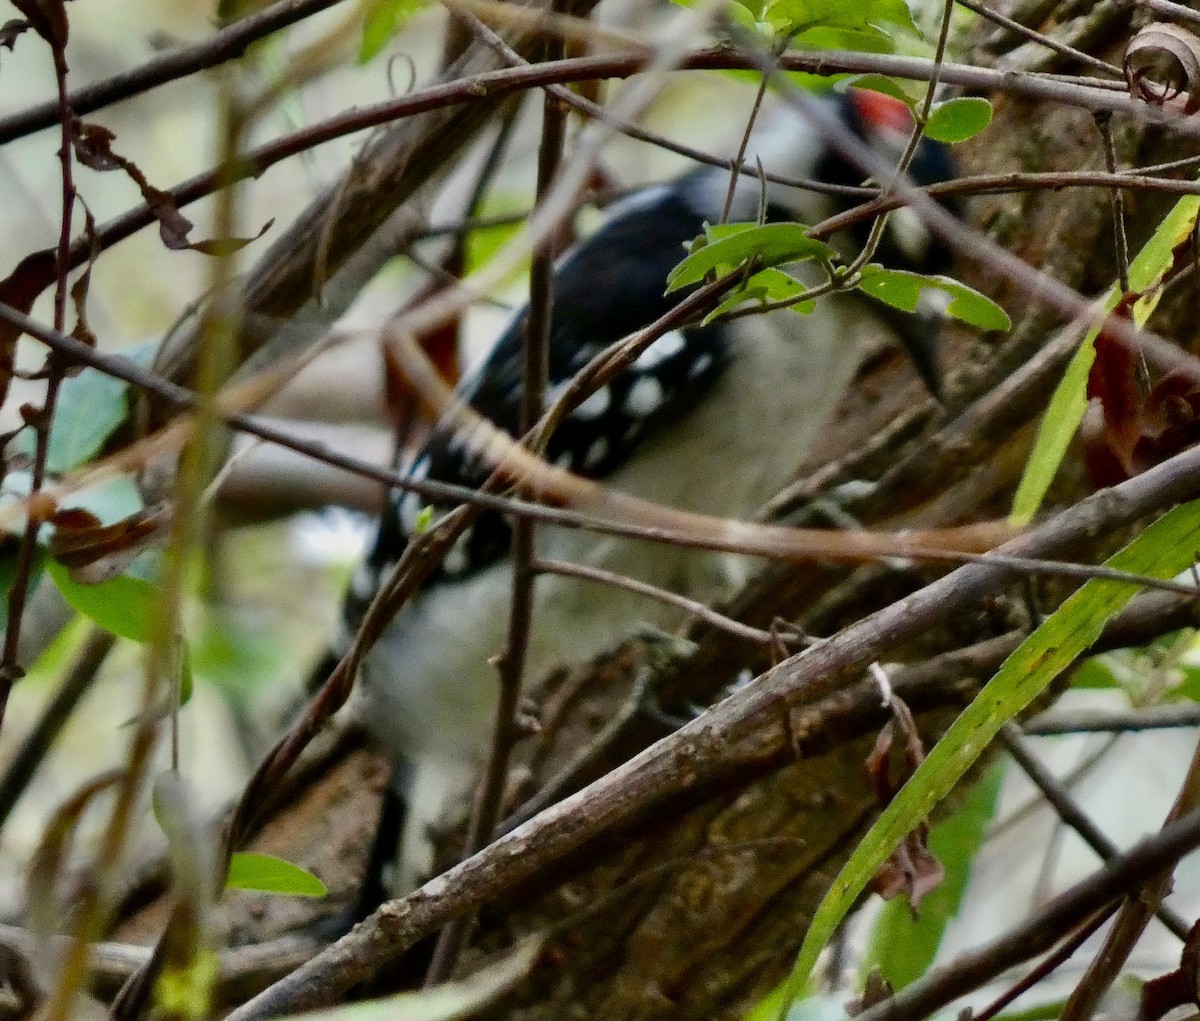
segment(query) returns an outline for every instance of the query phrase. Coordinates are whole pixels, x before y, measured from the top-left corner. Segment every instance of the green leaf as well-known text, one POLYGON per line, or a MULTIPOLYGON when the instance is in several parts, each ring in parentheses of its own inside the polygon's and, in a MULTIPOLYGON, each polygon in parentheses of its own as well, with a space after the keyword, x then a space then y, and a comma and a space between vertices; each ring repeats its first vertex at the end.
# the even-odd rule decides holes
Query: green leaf
POLYGON ((167 961, 155 982, 154 995, 156 1013, 162 1016, 185 1019, 185 1021, 203 1021, 212 1016, 212 996, 220 975, 220 959, 214 951, 201 947, 195 947, 189 957, 182 962, 173 958, 167 961))
POLYGON ((83 489, 73 492, 59 504, 60 508, 78 508, 86 510, 95 515, 103 525, 113 524, 142 510, 144 505, 138 488, 128 476, 115 476, 83 489))
POLYGON ((816 26, 801 32, 792 38, 794 45, 798 48, 809 50, 843 50, 868 53, 891 53, 895 47, 889 34, 874 29, 860 30, 827 26, 816 26))
MULTIPOLYGON (((125 421, 127 414, 127 384, 93 369, 85 369, 78 375, 65 381, 62 386, 51 430, 46 466, 50 473, 59 475, 88 462, 99 452, 111 434, 125 421)), ((21 447, 32 453, 34 438, 30 430, 22 434, 21 447)))
POLYGON ((960 97, 934 105, 924 127, 924 134, 935 141, 951 144, 966 140, 980 133, 990 124, 993 112, 989 100, 978 97, 960 97))
MULTIPOLYGON (((804 988, 819 954, 882 863, 921 820, 926 818, 984 751, 1002 725, 1030 704, 1048 685, 1098 638, 1108 620, 1125 606, 1141 588, 1134 584, 1093 578, 1071 596, 1011 654, 988 684, 961 714, 884 811, 842 869, 816 911, 787 984, 787 1000, 804 988)), ((1106 563, 1116 569, 1168 579, 1193 565, 1200 554, 1200 501, 1194 501, 1168 512, 1106 563)))
POLYGON ((240 889, 266 893, 310 897, 325 897, 328 889, 316 876, 301 867, 274 856, 249 852, 237 852, 232 855, 226 885, 226 889, 240 889))
POLYGON ((929 837, 929 849, 942 865, 945 873, 942 883, 921 901, 919 917, 915 918, 907 902, 899 897, 885 904, 872 930, 868 949, 860 969, 864 976, 876 965, 894 989, 899 990, 926 973, 935 958, 949 923, 957 916, 976 855, 983 843, 985 832, 995 814, 1004 773, 1004 763, 998 762, 991 767, 975 785, 962 808, 933 827, 929 837))
MULTIPOLYGON (((1086 383, 1095 354, 1094 343, 1102 321, 1100 317, 1114 309, 1120 297, 1118 285, 1114 283, 1097 303, 1097 322, 1090 328, 1053 395, 1039 428, 1035 443, 1016 493, 1009 521, 1019 528, 1029 523, 1037 512, 1065 456, 1069 444, 1083 418, 1087 406, 1086 383)), ((1131 290, 1142 295, 1132 309, 1133 322, 1140 327, 1148 320, 1160 297, 1159 284, 1173 263, 1175 249, 1189 237, 1200 214, 1200 196, 1181 197, 1129 266, 1129 279, 1131 290)))
MULTIPOLYGON (((728 295, 704 318, 702 325, 707 325, 748 301, 771 303, 796 299, 808 290, 800 281, 777 269, 765 269, 751 276, 743 287, 728 295)), ((800 314, 808 314, 815 308, 816 302, 810 299, 788 307, 800 314)))
POLYGON ((46 569, 60 592, 72 608, 118 636, 142 643, 149 641, 158 597, 156 587, 148 581, 125 574, 95 585, 80 584, 71 579, 68 569, 60 563, 47 559, 46 569))
POLYGON ((1095 690, 1122 690, 1124 686, 1115 674, 1113 661, 1110 655, 1090 657, 1074 673, 1071 680, 1072 688, 1095 690))
POLYGON ((843 29, 855 32, 888 35, 888 26, 899 27, 916 33, 917 29, 908 6, 903 0, 856 0, 852 4, 842 0, 776 0, 767 7, 765 18, 783 34, 793 34, 817 27, 843 29))
POLYGON ((368 62, 380 53, 391 39, 413 15, 428 6, 429 0, 374 0, 366 13, 358 59, 360 64, 368 62))
MULTIPOLYGON (((733 25, 747 32, 757 35, 762 35, 765 28, 769 33, 769 27, 759 21, 751 10, 741 3, 732 4, 726 9, 726 13, 733 25)), ((680 0, 673 0, 674 3, 680 0)))
POLYGON ((896 99, 903 103, 912 111, 924 96, 924 86, 902 81, 880 74, 863 74, 848 77, 843 80, 846 86, 880 93, 896 99))
POLYGON ((191 667, 207 681, 220 687, 224 695, 237 704, 245 705, 264 683, 277 677, 288 661, 291 650, 285 647, 282 637, 261 626, 255 626, 226 613, 208 613, 203 615, 199 628, 191 632, 191 667))
POLYGON ((776 223, 762 226, 755 224, 726 225, 713 241, 695 244, 692 251, 669 275, 667 293, 698 282, 714 271, 725 272, 731 271, 754 258, 764 267, 812 259, 827 259, 833 256, 833 250, 823 243, 806 236, 807 227, 794 223, 776 223))
POLYGON ((1087 381, 1095 358, 1094 342, 1098 329, 1089 332, 1073 356, 1062 379, 1056 388, 1046 412, 1039 425, 1034 445, 1016 492, 1009 522, 1016 527, 1024 527, 1033 519, 1053 481, 1070 442, 1083 418, 1088 402, 1086 394, 1087 381))
POLYGON ((867 294, 889 305, 910 313, 915 311, 922 292, 929 290, 946 294, 951 300, 944 310, 946 314, 981 329, 1003 331, 1011 329, 1011 320, 1000 306, 976 290, 949 277, 938 275, 924 275, 871 264, 862 270, 858 288, 867 294))
MULTIPOLYGON (((486 264, 522 229, 521 220, 514 220, 510 223, 503 223, 473 229, 467 235, 464 254, 465 262, 465 271, 469 274, 486 264)), ((474 212, 479 218, 501 217, 519 213, 529 209, 531 202, 530 196, 514 192, 498 192, 493 190, 474 212)), ((518 275, 519 271, 514 271, 513 277, 518 275)))
MULTIPOLYGON (((66 380, 62 386, 51 431, 46 467, 51 474, 62 474, 92 460, 115 430, 125 422, 128 411, 128 384, 104 373, 89 368, 66 380)), ((124 348, 120 353, 143 366, 149 365, 160 344, 158 337, 124 348)), ((18 450, 33 455, 35 439, 31 430, 25 430, 18 441, 18 450)))

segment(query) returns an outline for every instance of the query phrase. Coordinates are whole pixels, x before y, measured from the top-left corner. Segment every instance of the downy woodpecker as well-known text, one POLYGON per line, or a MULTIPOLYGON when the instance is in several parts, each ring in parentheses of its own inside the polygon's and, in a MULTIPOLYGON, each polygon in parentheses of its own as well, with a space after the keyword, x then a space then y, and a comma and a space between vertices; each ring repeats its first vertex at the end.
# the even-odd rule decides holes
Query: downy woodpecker
MULTIPOLYGON (((822 297, 808 316, 787 309, 668 332, 646 349, 632 366, 583 401, 548 440, 547 460, 643 498, 711 515, 746 518, 787 482, 818 433, 826 427, 869 342, 898 338, 892 319, 860 295, 822 297)), ((428 829, 452 799, 470 791, 491 732, 498 686, 492 659, 505 645, 511 590, 509 521, 486 512, 390 625, 361 668, 353 711, 402 763, 406 814, 397 887, 411 888, 428 866, 428 829)), ((554 271, 548 390, 549 401, 597 352, 664 315, 680 298, 665 293, 667 273, 685 256, 685 245, 723 215, 730 172, 708 167, 636 193, 612 206, 605 226, 564 254, 554 271)), ((680 624, 680 611, 621 589, 547 574, 537 579, 525 679, 536 682, 555 664, 580 661, 616 644, 643 623, 664 628, 680 624)), ((538 555, 584 563, 710 602, 733 594, 754 567, 741 558, 542 525, 537 530, 538 555)), ((856 186, 862 177, 836 158, 797 114, 780 112, 781 121, 752 132, 746 163, 783 176, 856 186)), ((473 408, 510 433, 518 429, 525 315, 522 309, 458 392, 473 408)), ((765 193, 767 218, 814 223, 852 202, 742 176, 734 189, 730 221, 755 220, 765 193)), ((424 507, 416 494, 398 493, 348 601, 347 622, 354 627, 380 579, 397 560, 424 507)), ((906 111, 874 94, 851 92, 828 100, 858 136, 898 154, 909 134, 906 111)), ((450 427, 436 428, 409 466, 411 475, 479 487, 490 473, 450 427)), ((892 220, 877 259, 891 266, 930 270, 940 258, 918 222, 903 211, 892 220)), ((924 140, 908 172, 925 183, 951 176, 945 148, 924 140)), ((937 386, 930 339, 900 335, 927 383, 937 386)))

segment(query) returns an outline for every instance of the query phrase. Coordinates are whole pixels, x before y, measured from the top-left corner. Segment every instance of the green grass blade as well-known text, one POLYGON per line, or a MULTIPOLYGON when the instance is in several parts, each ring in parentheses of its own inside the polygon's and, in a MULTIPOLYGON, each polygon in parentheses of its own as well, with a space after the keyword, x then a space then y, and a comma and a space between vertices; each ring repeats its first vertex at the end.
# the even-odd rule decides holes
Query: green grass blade
MULTIPOLYGON (((879 818, 839 874, 815 913, 787 986, 786 1005, 803 989, 819 954, 861 892, 867 887, 876 871, 903 839, 946 795, 982 753, 1004 723, 1030 704, 1073 660, 1088 649, 1099 636, 1106 622, 1132 599, 1139 587, 1128 583, 1097 579, 1086 583, 1013 652, 992 679, 953 724, 879 818)), ((1193 501, 1166 514, 1105 563, 1116 569, 1169 578, 1193 566, 1200 553, 1200 501, 1193 501)))

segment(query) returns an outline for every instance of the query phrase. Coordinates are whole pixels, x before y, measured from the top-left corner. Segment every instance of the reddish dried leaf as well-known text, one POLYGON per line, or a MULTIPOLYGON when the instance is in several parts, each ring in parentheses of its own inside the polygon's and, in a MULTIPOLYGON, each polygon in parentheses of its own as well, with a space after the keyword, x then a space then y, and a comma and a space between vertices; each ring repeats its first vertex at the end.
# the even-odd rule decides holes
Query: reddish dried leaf
MULTIPOLYGON (((28 315, 38 295, 55 280, 56 255, 50 251, 40 251, 25 257, 5 280, 0 281, 0 302, 28 315)), ((7 321, 0 321, 0 405, 5 401, 13 374, 16 345, 23 331, 7 321)))
POLYGON ((76 157, 83 166, 101 172, 125 169, 140 183, 144 179, 136 168, 132 171, 127 170, 134 165, 115 153, 111 146, 116 134, 102 125, 91 122, 85 122, 77 118, 72 123, 72 141, 76 157))
POLYGON ((1128 347, 1106 332, 1100 332, 1095 341, 1096 356, 1088 378, 1087 397, 1099 400, 1103 415, 1104 435, 1106 444, 1128 472, 1132 474, 1132 451, 1140 435, 1139 412, 1143 398, 1137 382, 1137 363, 1133 353, 1128 347))
POLYGON ((944 877, 944 870, 927 846, 928 826, 923 824, 907 836, 875 874, 872 885, 876 893, 888 900, 906 893, 914 914, 919 908, 920 902, 939 885, 944 877))
POLYGON ((210 239, 194 242, 188 236, 195 225, 179 211, 174 198, 168 193, 152 185, 146 176, 134 162, 116 152, 112 146, 116 134, 101 125, 85 122, 77 118, 72 123, 72 134, 76 155, 85 166, 98 171, 122 170, 137 184, 144 200, 159 223, 160 237, 166 247, 172 250, 192 250, 209 255, 226 255, 238 250, 259 237, 273 224, 270 220, 253 238, 210 239))
MULTIPOLYGON (((883 728, 867 761, 867 768, 874 782, 881 805, 886 805, 924 760, 926 751, 906 702, 892 694, 887 701, 893 717, 883 728), (899 777, 893 780, 890 764, 895 735, 898 731, 903 739, 904 767, 899 777)), ((873 889, 887 900, 906 893, 914 913, 923 898, 941 883, 944 873, 942 866, 927 848, 929 826, 923 821, 908 835, 877 871, 872 882, 873 889)))
POLYGON ((191 246, 188 236, 194 225, 190 220, 180 213, 173 199, 169 194, 147 184, 143 188, 143 196, 159 224, 160 236, 165 246, 172 250, 184 250, 191 246))
POLYGON ((84 509, 72 508, 58 511, 51 519, 55 531, 48 545, 51 555, 68 569, 73 580, 81 584, 95 584, 120 575, 138 554, 153 544, 170 526, 170 513, 166 503, 142 510, 111 525, 102 525, 97 517, 84 509))
MULTIPOLYGON (((100 250, 100 243, 95 228, 95 220, 89 208, 80 200, 85 212, 85 236, 89 242, 89 256, 83 272, 71 287, 70 294, 76 316, 76 324, 70 335, 93 348, 97 346, 97 341, 87 322, 86 307, 92 270, 100 250)), ((73 371, 78 371, 80 367, 75 367, 73 371)))
POLYGON ((893 721, 889 721, 881 730, 874 746, 866 761, 866 768, 876 788, 876 795, 881 805, 886 805, 894 795, 895 789, 891 782, 889 764, 894 735, 893 721))
POLYGON ((1164 377, 1146 394, 1137 383, 1135 357, 1123 344, 1104 334, 1097 338, 1097 359, 1089 379, 1089 394, 1094 400, 1080 430, 1092 482, 1098 486, 1110 486, 1145 471, 1200 441, 1200 381, 1188 370, 1173 372, 1164 377))

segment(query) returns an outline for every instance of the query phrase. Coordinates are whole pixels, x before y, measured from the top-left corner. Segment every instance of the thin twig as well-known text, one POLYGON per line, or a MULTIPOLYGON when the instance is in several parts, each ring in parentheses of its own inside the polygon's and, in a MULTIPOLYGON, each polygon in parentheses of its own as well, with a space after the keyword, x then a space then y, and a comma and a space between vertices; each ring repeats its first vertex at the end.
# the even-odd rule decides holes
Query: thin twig
MULTIPOLYGON (((1123 968, 1145 928, 1170 891, 1174 869, 1173 863, 1136 887, 1130 887, 1102 946, 1068 999, 1060 1016, 1065 1021, 1088 1021, 1123 968)), ((1200 742, 1198 742, 1182 784, 1164 824, 1164 830, 1182 819, 1200 817, 1200 742)))
MULTIPOLYGON (((533 617, 536 570, 534 563, 535 524, 530 518, 519 518, 513 523, 511 554, 512 562, 512 590, 506 646, 498 658, 499 690, 490 745, 483 777, 469 824, 462 857, 470 857, 489 842, 502 814, 512 750, 521 733, 518 716, 533 617)), ((535 428, 543 412, 549 366, 549 352, 553 313, 554 231, 533 253, 530 278, 530 294, 524 339, 520 431, 523 436, 535 428)), ((537 202, 546 200, 561 160, 566 128, 565 110, 555 97, 547 93, 543 98, 542 129, 537 168, 537 202)), ((449 979, 474 924, 473 915, 463 915, 446 926, 440 935, 424 982, 428 987, 449 979)), ((562 59, 562 38, 547 37, 545 60, 562 59)), ((521 497, 534 499, 537 493, 519 488, 521 497)), ((468 24, 480 24, 474 15, 463 15, 468 24)), ((561 7, 559 0, 554 1, 551 14, 561 7)))
MULTIPOLYGON (((65 329, 72 225, 76 193, 73 177, 73 115, 68 96, 68 68, 65 51, 67 27, 64 13, 62 40, 45 39, 52 53, 57 93, 56 109, 60 128, 58 156, 60 167, 60 226, 55 258, 54 329, 62 333, 65 329)), ((12 686, 24 673, 24 667, 18 662, 19 642, 42 518, 31 511, 27 517, 17 553, 15 572, 8 595, 8 616, 0 662, 0 732, 12 686)), ((45 481, 51 432, 66 368, 60 359, 51 357, 46 360, 47 385, 41 409, 30 424, 35 434, 35 450, 31 471, 30 498, 36 499, 45 481)), ((95 249, 89 246, 89 257, 95 249)))
MULTIPOLYGON (((628 76, 638 73, 644 65, 645 55, 606 54, 484 72, 417 90, 407 96, 359 107, 279 138, 240 155, 236 165, 236 180, 257 177, 274 164, 329 141, 417 114, 548 85, 628 76)), ((1120 92, 1099 87, 1083 87, 1060 76, 1040 74, 1019 75, 961 64, 943 63, 938 74, 941 81, 971 89, 1003 91, 1087 109, 1125 113, 1149 123, 1167 125, 1183 137, 1200 136, 1200 124, 1134 100, 1120 92)), ((921 81, 933 75, 931 63, 924 59, 847 51, 827 51, 819 54, 787 53, 778 59, 781 70, 817 73, 881 73, 921 81)), ((154 211, 142 204, 96 228, 102 251, 155 222, 154 211)), ((693 51, 679 63, 682 69, 755 69, 759 66, 746 51, 725 48, 693 51)), ((208 195, 223 184, 220 167, 201 173, 163 193, 181 208, 208 195)), ((87 243, 80 239, 71 248, 71 267, 80 266, 87 256, 87 243)), ((758 176, 756 166, 739 167, 739 173, 758 176)))
MULTIPOLYGON (((1121 188, 1117 187, 1109 190, 1110 211, 1113 229, 1118 279, 1121 295, 1128 294, 1130 290, 1129 273, 1129 247, 1127 237, 1124 196, 1121 188)), ((1111 114, 1100 113, 1094 117, 1102 139, 1106 169, 1111 174, 1116 174, 1118 161, 1112 127, 1111 114)))
POLYGON ((1182 702, 1148 708, 1124 711, 1084 710, 1061 709, 1049 711, 1034 718, 1022 726, 1023 734, 1034 737, 1089 733, 1131 733, 1149 730, 1183 728, 1200 726, 1200 705, 1193 702, 1182 702))
POLYGON ((1123 72, 1119 67, 1051 37, 1012 19, 976 0, 955 0, 959 5, 1016 34, 1063 55, 1071 58, 1096 70, 1113 76, 1118 79, 1123 78, 1123 72))
POLYGON ((1168 0, 1118 0, 1118 2, 1125 4, 1131 3, 1173 20, 1187 21, 1196 24, 1200 24, 1200 12, 1186 5, 1168 0))
POLYGON ((691 616, 739 638, 761 644, 772 646, 778 642, 777 636, 767 631, 745 624, 715 610, 703 603, 628 576, 581 564, 548 558, 540 558, 534 563, 538 572, 582 579, 620 588, 681 609, 691 616))
MULTIPOLYGON (((68 103, 77 116, 85 115, 126 99, 141 95, 159 86, 240 57, 252 43, 335 5, 343 0, 279 0, 268 7, 242 18, 200 42, 154 58, 133 69, 69 92, 68 103)), ((0 118, 0 146, 50 126, 58 120, 58 102, 48 101, 0 118)))
POLYGON ((972 1021, 990 1021, 1021 995, 1047 978, 1064 963, 1105 923, 1115 910, 1115 904, 1110 904, 1096 913, 1024 976, 1003 993, 976 1014, 972 1014, 972 1021))
MULTIPOLYGON (((1064 823, 1076 832, 1093 851, 1105 862, 1112 861, 1119 853, 1119 849, 1080 807, 1066 788, 1030 751, 1023 740, 1019 729, 1014 723, 1008 723, 1001 729, 1000 740, 1010 755, 1029 779, 1040 791, 1064 823)), ((1160 904, 1156 913, 1164 925, 1180 940, 1186 939, 1190 925, 1171 909, 1160 904)))
MULTIPOLYGON (((928 534, 910 530, 897 534, 800 529, 732 523, 682 512, 610 493, 621 513, 600 515, 518 500, 463 486, 411 478, 404 473, 331 450, 322 443, 298 437, 252 416, 218 407, 222 421, 234 428, 341 469, 415 493, 436 504, 466 504, 568 527, 722 552, 743 553, 777 559, 836 559, 855 561, 900 556, 932 562, 973 563, 1010 571, 1087 580, 1106 579, 1192 596, 1197 591, 1189 585, 1111 568, 1008 555, 999 550, 979 555, 948 546, 980 541, 978 528, 935 530, 928 534)), ((103 355, 0 302, 0 317, 73 359, 141 387, 182 409, 200 407, 194 394, 120 356, 103 355)), ((620 341, 598 358, 617 350, 624 353, 685 323, 728 285, 728 278, 698 289, 644 331, 620 341)), ((92 470, 75 481, 77 486, 106 477, 116 468, 116 462, 92 470)), ((580 478, 574 482, 599 495, 603 489, 580 478)), ((568 479, 567 472, 554 477, 568 479)), ((990 537, 996 530, 984 528, 990 537)))

